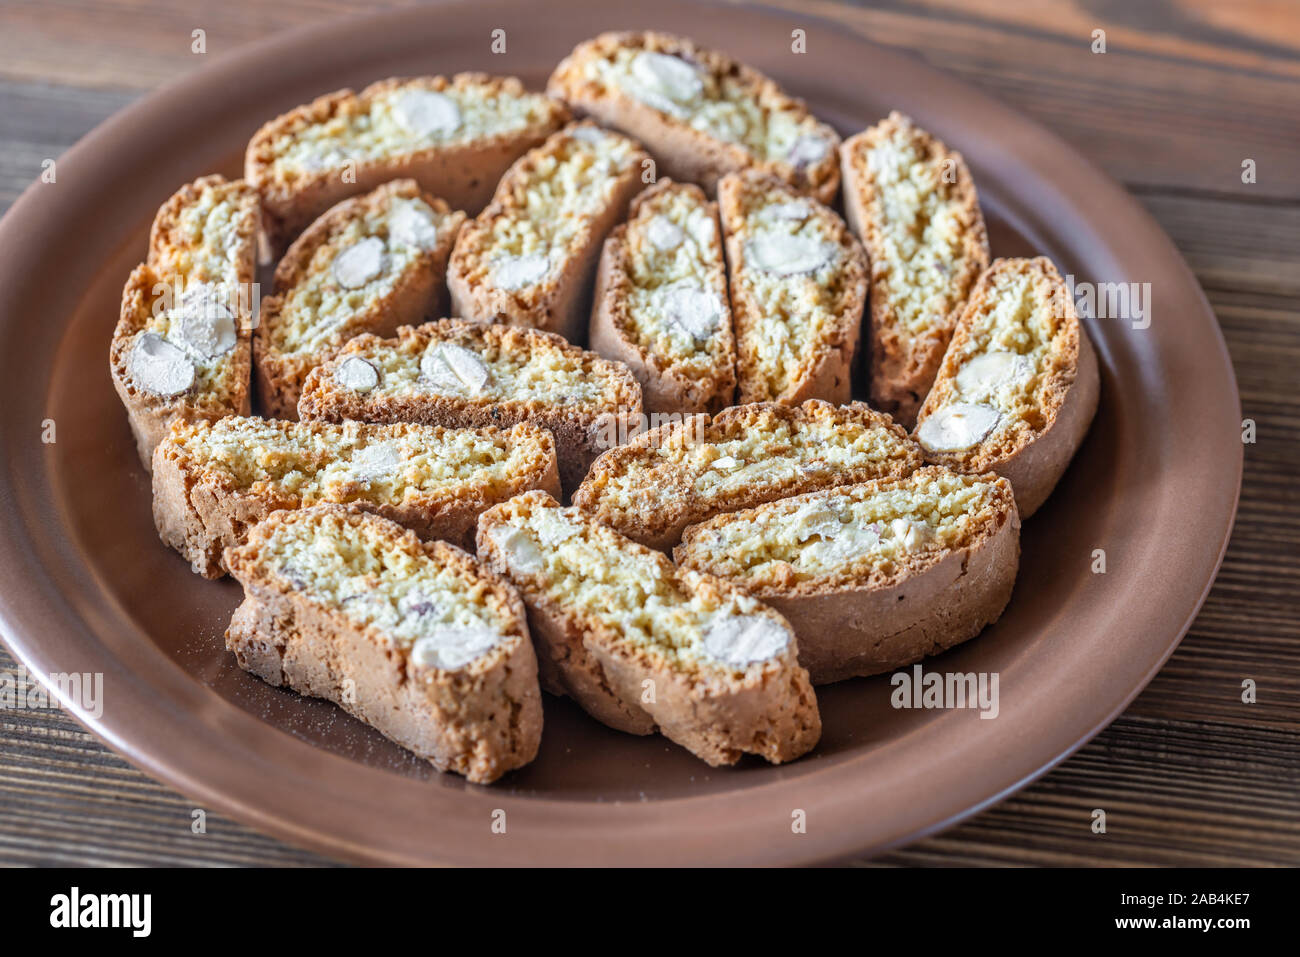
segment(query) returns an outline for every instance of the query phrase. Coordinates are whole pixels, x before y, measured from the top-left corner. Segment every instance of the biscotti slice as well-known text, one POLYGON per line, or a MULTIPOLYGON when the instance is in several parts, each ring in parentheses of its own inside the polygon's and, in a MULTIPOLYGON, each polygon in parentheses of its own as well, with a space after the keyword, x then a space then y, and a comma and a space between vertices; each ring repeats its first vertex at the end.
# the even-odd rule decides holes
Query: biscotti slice
POLYGON ((739 402, 777 401, 793 404, 815 397, 842 404, 851 398, 851 364, 858 343, 867 288, 867 262, 862 246, 834 211, 797 193, 780 181, 755 170, 726 176, 719 183, 719 201, 731 276, 731 296, 738 361, 739 402))
POLYGON ((923 464, 921 451, 900 426, 859 402, 840 407, 812 399, 799 406, 756 404, 729 408, 713 417, 698 415, 645 432, 598 458, 572 502, 635 541, 664 551, 678 542, 685 527, 716 515, 807 492, 885 477, 906 475, 923 464))
POLYGON ((241 667, 271 684, 331 701, 438 768, 486 784, 534 759, 540 742, 542 715, 536 659, 521 601, 511 586, 462 550, 443 542, 422 542, 409 530, 363 510, 339 505, 319 505, 308 509, 277 512, 253 530, 246 545, 227 551, 226 562, 246 593, 226 632, 226 645, 241 667))
POLYGON ((423 538, 438 538, 472 549, 476 518, 485 508, 537 487, 558 494, 559 485, 553 437, 544 429, 524 422, 509 428, 456 429, 412 424, 303 423, 230 416, 213 423, 177 424, 155 452, 153 472, 153 513, 161 539, 182 554, 198 573, 213 579, 224 573, 222 550, 242 543, 251 527, 276 510, 308 507, 320 503, 354 504, 411 528, 423 538))
POLYGON ((353 339, 330 361, 310 373, 298 409, 303 420, 390 422, 412 422, 453 427, 505 426, 528 421, 551 431, 555 438, 562 487, 569 492, 581 481, 594 458, 637 430, 641 423, 641 389, 626 367, 571 345, 560 336, 526 328, 446 319, 413 328, 403 326, 392 340, 364 334, 353 339))
POLYGON ((532 326, 577 340, 586 323, 590 286, 604 238, 623 217, 630 200, 643 186, 642 174, 650 159, 634 141, 586 122, 559 131, 512 166, 499 183, 491 204, 462 230, 449 263, 448 278, 453 314, 470 320, 532 326))
POLYGON ((713 196, 717 182, 724 174, 752 167, 774 175, 827 204, 833 202, 840 182, 835 154, 840 139, 835 131, 812 116, 803 102, 786 94, 771 79, 719 52, 703 48, 688 39, 652 32, 606 33, 579 45, 555 70, 547 87, 552 94, 565 100, 577 112, 636 137, 654 154, 661 174, 701 184, 713 196))
POLYGON ((524 597, 545 689, 572 697, 590 714, 614 728, 639 735, 658 730, 714 767, 736 763, 744 753, 758 754, 774 764, 792 760, 814 748, 821 730, 818 708, 806 671, 798 664, 795 637, 783 618, 737 588, 706 574, 676 569, 664 555, 636 544, 574 508, 562 508, 544 492, 529 492, 482 514, 477 544, 482 561, 512 581, 524 597))
POLYGON ((487 204, 502 174, 520 156, 562 126, 569 116, 563 104, 545 95, 528 93, 518 79, 465 72, 452 77, 393 78, 371 84, 359 94, 347 89, 324 95, 265 124, 248 143, 244 174, 260 193, 268 252, 277 254, 307 225, 340 200, 369 191, 389 180, 409 177, 453 207, 476 213, 487 204))
POLYGON ((1040 257, 1032 259, 998 259, 982 274, 960 318, 934 384, 921 409, 914 435, 929 461, 969 473, 997 472, 1011 482, 1022 519, 1032 515, 1051 493, 1086 434, 1099 400, 1099 378, 1096 355, 1076 312, 1071 294, 1051 260, 1040 257))
POLYGON ((673 556, 679 566, 725 578, 786 616, 798 636, 799 659, 816 685, 878 673, 912 663, 972 638, 999 617, 1010 598, 1018 569, 1020 523, 1010 483, 994 475, 972 476, 928 466, 902 478, 885 479, 790 498, 722 516, 687 529, 673 556))
POLYGON ((368 194, 342 201, 313 223, 291 246, 275 270, 275 294, 262 302, 261 319, 254 338, 254 364, 259 399, 266 415, 294 419, 299 395, 308 372, 331 356, 346 340, 362 332, 391 337, 398 327, 446 314, 447 301, 444 277, 448 256, 466 215, 424 192, 413 179, 391 181, 368 194))
POLYGON ((153 449, 165 436, 172 420, 195 421, 250 411, 250 332, 258 298, 255 280, 258 195, 243 181, 228 181, 219 176, 207 176, 179 189, 159 210, 152 227, 148 260, 132 272, 123 290, 120 313, 110 348, 110 366, 115 388, 126 409, 142 463, 149 470, 153 449))
POLYGON ((662 179, 633 200, 628 222, 615 228, 605 243, 598 272, 589 335, 590 347, 603 356, 626 363, 640 383, 647 413, 715 412, 731 404, 735 389, 735 349, 717 209, 697 186, 662 179))
POLYGON ((935 377, 960 312, 991 255, 974 182, 962 157, 895 111, 887 119, 847 140, 841 147, 846 213, 850 225, 866 245, 871 267, 869 355, 870 399, 909 429, 935 377))

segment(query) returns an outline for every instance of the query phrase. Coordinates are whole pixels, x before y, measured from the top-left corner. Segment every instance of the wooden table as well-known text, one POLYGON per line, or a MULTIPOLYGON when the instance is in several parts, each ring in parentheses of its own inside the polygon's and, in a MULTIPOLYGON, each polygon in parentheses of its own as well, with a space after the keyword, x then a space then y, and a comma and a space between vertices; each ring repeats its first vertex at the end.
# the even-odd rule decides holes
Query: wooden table
MULTIPOLYGON (((1300 864, 1300 349, 1300 6, 1287 0, 1165 0, 1159 3, 1044 0, 1031 4, 975 0, 885 1, 879 4, 786 3, 883 44, 905 49, 999 97, 1053 130, 1127 186, 1171 235, 1205 287, 1233 356, 1245 416, 1256 420, 1258 441, 1247 446, 1240 513, 1223 568, 1203 610, 1173 658, 1124 715, 1083 749, 1032 786, 961 825, 876 860, 885 864, 1198 865, 1300 864), (1091 833, 1094 808, 1107 810, 1107 834, 1091 833), (1256 704, 1241 701, 1242 682, 1249 677, 1259 687, 1256 704), (1255 160, 1256 183, 1241 181, 1245 159, 1255 160), (1105 30, 1106 53, 1093 53, 1094 30, 1105 30)), ((345 0, 228 0, 209 4, 127 0, 44 0, 40 3, 0 2, 0 209, 40 174, 42 159, 56 157, 90 128, 144 92, 234 47, 274 31, 349 12, 345 0), (206 30, 206 55, 191 52, 194 29, 206 30)), ((0 864, 322 864, 324 860, 210 813, 203 837, 190 833, 192 802, 133 769, 59 711, 0 711, 0 864)), ((0 646, 0 670, 14 670, 13 658, 0 646)), ((371 0, 370 9, 407 5, 393 0, 371 0)))

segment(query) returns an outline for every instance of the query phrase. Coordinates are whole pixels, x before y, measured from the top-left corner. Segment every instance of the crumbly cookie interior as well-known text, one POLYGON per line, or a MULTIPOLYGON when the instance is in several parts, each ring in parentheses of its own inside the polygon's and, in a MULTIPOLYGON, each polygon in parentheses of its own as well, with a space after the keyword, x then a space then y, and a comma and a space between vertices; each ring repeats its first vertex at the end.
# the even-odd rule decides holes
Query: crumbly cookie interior
POLYGON ((956 288, 953 281, 969 270, 971 284, 978 269, 972 269, 967 255, 965 211, 962 197, 940 151, 908 122, 884 122, 876 135, 856 144, 852 161, 874 189, 869 205, 874 245, 871 267, 877 291, 886 297, 902 333, 912 338, 945 326, 952 311, 964 301, 970 287, 956 288))
POLYGON ((527 591, 537 590, 545 599, 586 621, 598 621, 621 641, 660 663, 691 674, 705 670, 744 671, 743 656, 720 657, 717 650, 731 631, 752 628, 763 631, 773 644, 758 643, 756 661, 774 656, 788 639, 788 630, 776 618, 761 616, 765 607, 742 593, 720 589, 717 582, 690 570, 678 570, 661 554, 635 544, 575 509, 541 504, 533 495, 524 495, 499 508, 487 533, 510 570, 511 577, 522 581, 527 591))
POLYGON ((1032 260, 1003 260, 990 270, 966 309, 933 391, 937 400, 918 426, 917 437, 923 446, 937 454, 966 452, 965 448, 944 448, 937 438, 940 423, 958 413, 974 425, 965 426, 964 437, 974 439, 966 449, 979 449, 973 464, 1007 454, 1047 426, 1054 390, 1069 380, 1071 355, 1062 347, 1069 332, 1068 295, 1063 283, 1032 260))
POLYGON ((464 259, 464 279, 470 283, 511 290, 540 285, 562 267, 566 252, 581 245, 595 220, 605 212, 617 188, 631 175, 639 175, 640 148, 630 139, 587 123, 567 127, 530 152, 509 171, 499 185, 492 206, 471 226, 463 241, 468 254, 464 259))
POLYGON ((349 162, 369 162, 443 146, 452 146, 498 136, 509 135, 552 121, 555 104, 543 95, 527 93, 517 81, 475 77, 457 77, 450 82, 440 77, 420 78, 373 93, 369 98, 349 98, 331 115, 316 123, 304 118, 280 131, 269 143, 270 173, 285 183, 342 167, 349 162))
POLYGON ((332 509, 285 513, 281 520, 263 524, 255 534, 256 560, 265 573, 329 611, 340 614, 356 626, 377 628, 396 649, 413 650, 424 639, 443 645, 444 665, 479 657, 517 630, 508 602, 501 588, 477 573, 467 556, 458 555, 449 548, 436 548, 434 558, 411 538, 395 536, 388 523, 350 520, 332 509))
POLYGON ((677 373, 693 379, 712 377, 719 360, 731 361, 725 338, 717 334, 730 317, 725 294, 725 266, 721 259, 717 223, 702 192, 679 184, 675 184, 641 204, 635 216, 628 221, 624 237, 626 252, 625 269, 630 285, 626 300, 625 331, 630 339, 651 355, 666 363, 677 373))
POLYGON ((757 160, 795 165, 801 158, 820 159, 832 149, 817 121, 798 102, 754 81, 752 75, 726 69, 721 57, 698 51, 688 59, 664 37, 655 37, 628 44, 594 49, 580 67, 580 76, 601 91, 614 90, 641 102, 715 139, 742 147, 757 160), (808 140, 821 145, 817 156, 799 152, 811 150, 808 140))
MULTIPOLYGON (((909 471, 920 464, 919 455, 912 443, 889 428, 839 415, 781 416, 761 408, 727 423, 725 428, 709 426, 701 441, 669 441, 623 453, 617 469, 599 474, 599 488, 591 487, 591 500, 601 513, 625 521, 653 521, 653 514, 646 514, 647 507, 678 505, 684 492, 696 503, 706 508, 725 507, 737 500, 778 493, 782 489, 835 482, 840 476, 857 475, 861 481, 886 472, 909 471)), ((684 439, 690 430, 682 429, 684 439)))
POLYGON ((713 572, 753 587, 780 589, 807 582, 832 587, 890 578, 919 561, 932 561, 945 552, 971 544, 1002 516, 1004 521, 1011 501, 1005 482, 990 476, 971 476, 940 468, 926 468, 904 478, 869 482, 782 500, 714 519, 689 531, 677 553, 678 561, 690 567, 713 572))
POLYGON ((217 421, 175 426, 172 438, 188 470, 231 489, 308 506, 324 502, 421 505, 471 496, 501 497, 516 486, 521 476, 543 474, 554 447, 547 432, 525 423, 508 429, 455 429, 436 426, 305 423, 232 416, 217 421))
POLYGON ((153 265, 163 278, 182 276, 193 282, 230 283, 237 281, 239 258, 246 253, 256 224, 248 218, 250 189, 240 181, 223 183, 205 182, 200 188, 196 199, 181 208, 176 221, 168 225, 160 251, 160 260, 153 265))
POLYGON ((402 277, 421 264, 428 249, 445 239, 454 217, 429 205, 422 198, 388 194, 382 201, 360 207, 360 215, 341 223, 313 252, 300 277, 282 294, 283 302, 270 333, 270 343, 282 354, 312 353, 346 336, 351 329, 360 327, 353 320, 373 314, 383 299, 390 295, 402 277), (437 237, 427 246, 407 241, 391 227, 398 217, 411 217, 427 226, 437 237), (370 247, 357 248, 368 240, 378 241, 370 258, 376 267, 349 276, 347 258, 371 252, 370 247))
POLYGON ((617 386, 582 352, 560 348, 554 341, 502 326, 478 326, 466 323, 439 329, 422 328, 396 340, 369 340, 351 345, 331 366, 330 388, 347 391, 338 374, 344 361, 353 356, 370 363, 379 373, 378 385, 368 393, 371 398, 434 395, 492 402, 542 402, 565 406, 612 407, 621 399, 617 386))
POLYGON ((847 283, 848 250, 842 243, 843 228, 831 211, 771 181, 760 184, 749 182, 736 191, 737 209, 727 216, 743 250, 741 263, 733 263, 732 289, 737 304, 744 294, 752 298, 753 309, 736 311, 738 350, 745 359, 743 388, 752 401, 778 400, 805 375, 817 356, 836 333, 852 290, 847 283))

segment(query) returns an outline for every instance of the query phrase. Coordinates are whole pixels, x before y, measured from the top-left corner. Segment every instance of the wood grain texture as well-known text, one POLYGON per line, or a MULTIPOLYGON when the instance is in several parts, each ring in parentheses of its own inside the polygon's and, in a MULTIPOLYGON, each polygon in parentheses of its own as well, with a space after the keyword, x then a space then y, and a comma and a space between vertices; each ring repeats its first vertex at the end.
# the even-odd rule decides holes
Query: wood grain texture
MULTIPOLYGON (((1258 442, 1247 446, 1240 513, 1223 567, 1207 603, 1175 655, 1122 718, 1039 782, 961 825, 870 862, 874 865, 1300 865, 1300 345, 1300 6, 1276 0, 1166 0, 1138 4, 1117 0, 1043 0, 1029 5, 986 0, 886 0, 875 4, 789 3, 789 8, 832 20, 878 43, 903 48, 989 92, 1045 124, 1126 185, 1174 239, 1205 288, 1227 340, 1241 388, 1242 414, 1257 422, 1258 442), (1241 159, 1256 159, 1258 183, 1241 183, 1241 159), (1094 29, 1106 30, 1107 54, 1089 50, 1094 29), (1107 811, 1107 834, 1091 833, 1092 812, 1107 811), (1240 701, 1246 677, 1259 686, 1256 704, 1240 701)), ((0 4, 0 209, 40 173, 40 165, 139 94, 197 66, 190 31, 204 28, 209 56, 280 29, 353 10, 344 0, 235 0, 216 5, 129 0, 0 4)), ((59 711, 0 711, 0 864, 231 864, 319 865, 328 862, 210 813, 205 835, 191 834, 192 803, 131 768, 59 711)), ((13 659, 0 648, 0 670, 12 670, 13 659)), ((371 9, 409 5, 382 0, 371 9)))

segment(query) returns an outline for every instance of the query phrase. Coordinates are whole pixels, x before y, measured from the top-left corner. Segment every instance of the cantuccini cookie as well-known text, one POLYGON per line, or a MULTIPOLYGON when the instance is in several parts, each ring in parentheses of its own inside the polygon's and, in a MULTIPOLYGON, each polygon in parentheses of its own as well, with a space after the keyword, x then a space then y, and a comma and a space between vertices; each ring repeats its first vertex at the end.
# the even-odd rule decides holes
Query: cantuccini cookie
POLYGON ((698 186, 662 179, 633 200, 628 221, 614 229, 606 240, 598 269, 589 336, 590 347, 603 356, 626 363, 641 384, 646 412, 715 412, 731 404, 735 389, 735 351, 724 257, 716 208, 698 186))
POLYGON ((154 448, 166 434, 172 420, 195 421, 249 412, 250 332, 257 304, 256 269, 257 193, 245 183, 208 175, 180 189, 160 208, 152 226, 148 260, 133 271, 124 287, 119 318, 110 347, 110 367, 116 391, 125 406, 143 465, 149 469, 154 448))
POLYGON ((905 477, 884 479, 794 497, 727 514, 687 529, 673 556, 679 566, 723 577, 780 612, 790 621, 798 637, 800 661, 816 685, 891 670, 971 639, 1000 616, 1010 598, 1018 569, 1020 523, 1010 483, 994 475, 972 476, 928 466, 905 477))
POLYGON ((755 404, 729 408, 711 418, 701 415, 644 432, 598 459, 573 498, 574 504, 634 540, 660 550, 676 545, 685 527, 716 515, 811 491, 875 479, 908 475, 923 464, 921 451, 891 419, 859 402, 840 407, 813 399, 798 406, 755 404))
POLYGON ((534 487, 558 494, 559 484, 553 437, 544 428, 524 423, 508 428, 457 429, 413 424, 303 423, 230 416, 215 423, 177 424, 156 450, 153 464, 154 520, 162 539, 189 560, 196 572, 212 579, 223 574, 222 551, 243 542, 250 528, 276 510, 308 507, 320 503, 352 504, 401 523, 425 538, 440 538, 471 549, 477 515, 487 507, 534 487))
POLYGON ((349 338, 364 331, 388 337, 401 325, 412 325, 446 313, 447 301, 444 278, 447 260, 466 215, 423 191, 413 179, 392 181, 367 194, 342 201, 316 220, 292 245, 276 267, 274 295, 264 300, 253 344, 258 399, 265 414, 294 419, 299 395, 308 372, 333 354, 349 338))
POLYGON ((464 72, 453 77, 392 78, 370 85, 359 94, 347 89, 324 95, 265 124, 248 143, 244 174, 261 196, 267 252, 276 255, 307 225, 339 201, 398 178, 414 178, 424 190, 445 200, 451 207, 477 213, 488 202, 503 172, 519 157, 559 128, 569 117, 564 105, 546 95, 529 93, 517 79, 464 72))
POLYGON ((650 161, 640 146, 628 138, 585 122, 568 126, 522 157, 504 175, 489 206, 461 230, 447 271, 453 314, 467 319, 530 326, 577 340, 586 324, 590 286, 603 241, 611 228, 623 219, 630 199, 640 190, 650 161))
POLYGON ((814 117, 803 102, 786 94, 771 79, 717 51, 702 48, 689 39, 651 32, 606 33, 581 44, 555 69, 548 86, 550 92, 607 127, 623 130, 645 144, 655 158, 660 172, 675 179, 700 183, 712 196, 718 180, 727 173, 753 168, 775 175, 795 188, 828 204, 834 201, 840 180, 836 154, 840 139, 834 130, 814 117))
POLYGON ((969 473, 995 472, 1011 481, 1021 518, 1031 516, 1051 493, 1086 434, 1098 404, 1099 378, 1096 356, 1064 281, 1050 259, 1042 257, 1031 259, 997 259, 980 278, 960 318, 934 384, 921 409, 914 435, 929 461, 969 473))
POLYGON ((562 337, 534 329, 447 319, 413 328, 403 326, 393 340, 364 335, 354 338, 331 360, 310 373, 298 409, 304 420, 390 422, 412 422, 459 427, 490 425, 504 426, 527 421, 548 428, 555 437, 562 485, 567 492, 576 487, 597 455, 638 429, 641 423, 641 389, 626 367, 569 344, 562 337))
POLYGON ((645 735, 657 729, 713 766, 734 764, 747 752, 777 763, 795 759, 815 746, 821 730, 817 704, 806 671, 798 664, 796 638, 783 618, 738 589, 706 574, 676 568, 664 555, 634 543, 576 509, 562 508, 546 493, 529 492, 482 514, 478 534, 479 556, 519 588, 527 608, 545 688, 571 696, 593 716, 619 730, 645 735))
POLYGON ((738 362, 739 403, 774 401, 794 404, 814 397, 841 404, 850 400, 852 360, 858 343, 867 288, 867 261, 862 246, 832 210, 797 193, 780 181, 755 170, 724 176, 719 185, 718 194, 731 278, 731 296, 738 362))
POLYGON ((841 148, 846 214, 850 225, 865 244, 870 262, 869 376, 871 401, 910 429, 936 374, 960 312, 991 255, 974 181, 962 157, 895 111, 887 119, 844 142, 841 148))
POLYGON ((274 685, 331 701, 438 768, 486 784, 534 759, 540 742, 542 715, 535 654, 519 597, 509 585, 462 550, 443 542, 421 542, 410 530, 363 510, 337 505, 319 505, 308 509, 277 512, 254 529, 245 545, 227 551, 226 562, 246 592, 226 631, 226 645, 243 668, 274 685))

